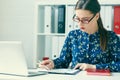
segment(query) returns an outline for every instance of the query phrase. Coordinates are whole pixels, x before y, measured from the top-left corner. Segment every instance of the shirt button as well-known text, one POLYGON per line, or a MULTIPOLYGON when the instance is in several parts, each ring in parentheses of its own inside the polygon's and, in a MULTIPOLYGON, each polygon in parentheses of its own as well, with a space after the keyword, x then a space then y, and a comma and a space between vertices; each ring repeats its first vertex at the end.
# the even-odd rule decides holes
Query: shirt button
POLYGON ((88 57, 90 56, 86 55, 87 58, 90 58, 88 57))

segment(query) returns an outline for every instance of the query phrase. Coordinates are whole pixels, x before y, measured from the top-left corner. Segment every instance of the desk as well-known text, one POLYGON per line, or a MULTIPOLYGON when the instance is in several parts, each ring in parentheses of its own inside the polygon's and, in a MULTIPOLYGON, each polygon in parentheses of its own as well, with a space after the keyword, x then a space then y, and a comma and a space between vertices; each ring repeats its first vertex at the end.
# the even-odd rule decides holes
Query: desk
POLYGON ((75 75, 68 75, 54 74, 49 74, 37 76, 31 77, 24 77, 16 76, 4 75, 0 75, 0 80, 120 80, 120 73, 112 73, 112 76, 104 76, 90 75, 86 75, 86 71, 82 71, 77 74, 75 75))

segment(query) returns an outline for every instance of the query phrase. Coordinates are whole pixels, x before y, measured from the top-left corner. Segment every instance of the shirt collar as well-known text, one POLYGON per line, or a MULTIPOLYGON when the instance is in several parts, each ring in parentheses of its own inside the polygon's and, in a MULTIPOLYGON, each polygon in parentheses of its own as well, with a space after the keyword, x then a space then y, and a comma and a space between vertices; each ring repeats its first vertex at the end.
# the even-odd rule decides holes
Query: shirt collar
POLYGON ((90 34, 88 35, 91 37, 99 37, 100 35, 99 31, 94 32, 96 33, 90 34))
POLYGON ((100 32, 98 31, 96 31, 96 32, 92 34, 87 34, 89 33, 84 32, 79 29, 78 31, 78 35, 82 35, 81 34, 85 36, 95 37, 100 36, 100 32))

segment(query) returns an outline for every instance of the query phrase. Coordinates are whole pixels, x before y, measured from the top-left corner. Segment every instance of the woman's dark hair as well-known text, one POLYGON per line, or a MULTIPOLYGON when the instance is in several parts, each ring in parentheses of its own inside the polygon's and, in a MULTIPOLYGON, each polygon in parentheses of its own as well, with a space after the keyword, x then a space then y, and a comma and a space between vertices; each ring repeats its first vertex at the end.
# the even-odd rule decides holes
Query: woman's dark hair
MULTIPOLYGON (((77 4, 76 2, 75 10, 79 9, 88 10, 92 13, 95 14, 99 13, 101 8, 100 9, 100 5, 98 1, 96 0, 78 0, 77 4)), ((107 48, 107 31, 103 26, 103 25, 100 15, 99 18, 97 22, 98 24, 98 29, 100 33, 100 46, 103 51, 107 48)))

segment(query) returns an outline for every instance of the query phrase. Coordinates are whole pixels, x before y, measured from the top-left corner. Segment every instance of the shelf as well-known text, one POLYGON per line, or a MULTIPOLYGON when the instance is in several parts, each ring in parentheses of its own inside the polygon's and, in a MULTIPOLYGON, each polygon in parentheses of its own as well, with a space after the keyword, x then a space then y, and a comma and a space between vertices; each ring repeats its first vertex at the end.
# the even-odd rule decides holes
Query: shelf
POLYGON ((38 37, 40 35, 46 36, 44 35, 51 36, 65 36, 67 34, 61 33, 37 33, 38 37))

